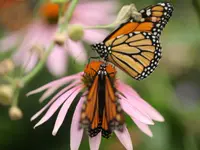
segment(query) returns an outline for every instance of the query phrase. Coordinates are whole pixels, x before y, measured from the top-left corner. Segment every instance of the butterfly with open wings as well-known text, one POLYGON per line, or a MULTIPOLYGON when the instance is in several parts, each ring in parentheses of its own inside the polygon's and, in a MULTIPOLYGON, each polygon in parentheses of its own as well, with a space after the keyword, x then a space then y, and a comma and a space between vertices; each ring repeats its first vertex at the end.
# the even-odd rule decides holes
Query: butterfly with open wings
POLYGON ((128 74, 132 77, 138 80, 142 80, 148 76, 154 71, 158 64, 161 57, 161 46, 159 41, 161 32, 168 22, 173 12, 173 5, 167 2, 163 2, 152 6, 149 6, 139 11, 141 13, 142 17, 141 21, 137 22, 131 17, 127 22, 122 24, 107 37, 105 39, 102 43, 92 45, 92 49, 96 50, 100 57, 107 61, 112 63, 119 68, 128 74))

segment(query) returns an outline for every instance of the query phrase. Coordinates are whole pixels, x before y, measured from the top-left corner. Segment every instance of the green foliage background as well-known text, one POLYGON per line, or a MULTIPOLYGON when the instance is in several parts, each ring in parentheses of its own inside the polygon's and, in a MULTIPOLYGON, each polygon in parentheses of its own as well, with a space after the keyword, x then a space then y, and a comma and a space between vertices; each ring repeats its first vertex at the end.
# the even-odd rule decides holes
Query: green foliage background
MULTIPOLYGON (((126 82, 136 89, 142 97, 158 110, 165 118, 165 123, 157 123, 151 127, 154 135, 152 139, 143 134, 127 116, 127 122, 132 138, 135 150, 200 150, 200 96, 199 92, 200 88, 200 62, 199 58, 200 52, 200 21, 192 3, 192 0, 173 0, 172 2, 175 8, 174 14, 172 18, 163 33, 161 38, 163 50, 163 57, 157 70, 147 79, 143 81, 135 81, 122 73, 122 75, 126 82)), ((41 95, 39 94, 26 98, 25 94, 30 91, 46 83, 55 79, 55 77, 51 76, 45 67, 37 76, 23 91, 20 96, 20 106, 24 113, 23 119, 19 121, 11 121, 8 115, 8 108, 6 107, 0 106, 0 150, 26 150, 69 150, 69 136, 71 117, 74 109, 75 103, 73 105, 56 137, 53 137, 51 134, 56 117, 56 114, 46 123, 36 129, 33 129, 35 122, 30 122, 31 116, 37 112, 44 104, 39 104, 38 100, 41 95)), ((111 139, 107 140, 103 139, 100 149, 105 150, 113 149, 118 150, 124 149, 121 145, 117 138, 113 135, 111 139)), ((121 1, 118 7, 132 3, 136 4, 137 8, 141 8, 159 2, 159 0, 142 0, 138 1, 128 0, 121 0, 121 1)), ((69 62, 68 75, 82 70, 84 65, 77 65, 72 58, 69 62)), ((81 145, 80 150, 89 149, 87 136, 85 135, 81 145)))

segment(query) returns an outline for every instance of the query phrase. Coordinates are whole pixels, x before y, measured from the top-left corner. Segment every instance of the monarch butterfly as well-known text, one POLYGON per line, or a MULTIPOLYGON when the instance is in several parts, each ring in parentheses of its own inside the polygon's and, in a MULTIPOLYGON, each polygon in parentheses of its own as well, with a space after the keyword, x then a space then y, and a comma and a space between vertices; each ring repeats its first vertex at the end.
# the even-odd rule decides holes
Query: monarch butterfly
POLYGON ((171 16, 173 11, 173 6, 169 3, 166 2, 162 3, 158 3, 157 5, 149 6, 139 11, 141 14, 143 19, 139 22, 134 21, 131 17, 127 22, 122 24, 107 37, 105 39, 102 43, 92 45, 92 49, 96 50, 99 55, 106 61, 108 61, 112 63, 127 73, 132 77, 138 80, 142 80, 148 76, 154 71, 158 64, 161 57, 161 46, 159 40, 161 32, 169 20, 171 16))
POLYGON ((87 66, 84 72, 83 79, 84 83, 88 86, 89 91, 87 95, 87 99, 83 105, 82 108, 81 117, 80 121, 81 127, 88 129, 88 133, 90 137, 94 137, 95 136, 100 132, 102 132, 102 136, 106 138, 109 138, 114 129, 115 130, 123 131, 124 117, 123 119, 122 111, 121 107, 119 103, 119 99, 116 93, 117 92, 115 86, 114 87, 115 81, 115 77, 116 71, 114 67, 112 65, 108 64, 108 65, 100 61, 93 61, 87 66))

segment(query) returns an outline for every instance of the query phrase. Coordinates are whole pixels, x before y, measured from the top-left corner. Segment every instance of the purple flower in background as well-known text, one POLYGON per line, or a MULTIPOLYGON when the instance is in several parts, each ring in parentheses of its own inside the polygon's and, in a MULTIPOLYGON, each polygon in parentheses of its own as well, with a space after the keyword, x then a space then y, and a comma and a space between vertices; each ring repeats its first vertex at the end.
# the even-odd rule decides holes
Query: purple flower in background
MULTIPOLYGON (((43 13, 43 17, 35 19, 24 29, 15 33, 10 34, 0 41, 1 51, 5 51, 12 47, 16 46, 16 43, 20 41, 18 40, 23 37, 23 40, 16 53, 15 53, 13 58, 17 65, 26 65, 26 71, 30 71, 36 64, 39 57, 38 53, 32 52, 29 50, 35 45, 41 46, 47 49, 55 34, 57 27, 57 20, 55 24, 56 17, 58 16, 58 5, 50 3, 47 3, 45 7, 43 7, 43 13), (49 15, 49 18, 45 15, 49 15)), ((91 26, 101 24, 106 24, 112 22, 114 17, 113 14, 116 8, 116 3, 113 1, 89 1, 85 0, 85 1, 79 3, 76 8, 72 17, 70 24, 80 24, 84 26, 91 26)), ((49 70, 52 74, 57 76, 61 76, 65 73, 67 68, 68 56, 74 57, 76 61, 80 63, 84 62, 88 58, 86 53, 82 42, 75 42, 69 39, 66 39, 66 45, 63 47, 56 46, 50 55, 47 61, 47 66, 49 70)), ((85 30, 83 40, 91 44, 92 43, 101 41, 107 34, 107 30, 85 30)))

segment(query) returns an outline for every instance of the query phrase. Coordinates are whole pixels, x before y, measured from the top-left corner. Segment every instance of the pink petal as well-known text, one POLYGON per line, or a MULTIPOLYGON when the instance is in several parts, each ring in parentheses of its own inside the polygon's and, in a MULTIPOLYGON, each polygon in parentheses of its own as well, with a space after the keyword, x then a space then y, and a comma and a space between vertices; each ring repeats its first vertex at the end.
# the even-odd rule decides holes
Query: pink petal
POLYGON ((104 39, 109 33, 105 30, 92 30, 86 29, 85 32, 84 36, 84 40, 85 40, 91 44, 96 43, 98 43, 104 40, 104 39))
POLYGON ((49 41, 51 41, 54 33, 55 33, 56 29, 56 26, 48 25, 40 20, 35 20, 30 24, 28 25, 26 29, 27 33, 26 33, 22 42, 18 49, 18 50, 14 57, 14 61, 15 61, 17 65, 22 65, 27 62, 27 58, 30 62, 26 70, 27 72, 31 70, 35 66, 36 62, 36 59, 30 60, 29 55, 31 48, 35 45, 41 45, 45 47, 46 48, 48 47, 50 43, 49 41))
POLYGON ((88 25, 90 25, 105 24, 110 23, 112 22, 111 17, 112 19, 111 15, 116 9, 116 8, 117 5, 115 1, 106 1, 102 2, 103 1, 99 2, 81 3, 77 6, 75 11, 73 19, 74 18, 79 21, 76 22, 88 25), (81 11, 83 10, 88 10, 86 11, 81 11), (102 10, 103 7, 103 12, 102 10))
POLYGON ((99 133, 94 137, 91 138, 90 136, 89 139, 90 150, 99 150, 100 145, 101 141, 101 132, 99 133))
POLYGON ((13 55, 13 59, 16 64, 16 65, 23 66, 23 67, 27 73, 28 72, 31 71, 35 66, 37 64, 38 60, 38 55, 36 53, 30 52, 30 49, 26 51, 19 50, 13 55))
POLYGON ((85 97, 82 97, 79 101, 74 112, 74 114, 72 120, 70 134, 70 146, 71 150, 78 150, 82 139, 84 129, 83 131, 83 129, 79 127, 80 116, 83 102, 85 101, 85 97))
MULTIPOLYGON (((73 93, 77 92, 77 90, 81 87, 76 87, 74 88, 73 88, 68 91, 58 98, 51 106, 46 113, 42 118, 34 127, 35 128, 40 125, 47 121, 56 111, 66 100, 67 102, 67 100, 73 93)), ((35 118, 35 116, 32 117, 35 118)))
POLYGON ((133 150, 133 148, 131 138, 127 128, 124 126, 124 128, 123 132, 118 131, 116 130, 114 131, 116 135, 120 141, 124 146, 126 149, 127 150, 133 150))
POLYGON ((43 39, 49 39, 48 35, 46 36, 45 28, 46 26, 42 22, 38 20, 34 20, 31 24, 29 24, 27 28, 27 32, 21 45, 18 50, 18 51, 22 53, 30 50, 33 46, 34 45, 45 45, 45 48, 47 43, 45 43, 44 44, 43 39))
POLYGON ((40 104, 42 102, 53 94, 60 86, 61 85, 56 86, 55 84, 55 86, 48 89, 46 89, 48 90, 44 92, 44 93, 39 100, 40 104))
POLYGON ((24 65, 22 66, 24 67, 26 72, 30 72, 36 65, 38 61, 38 57, 37 54, 32 53, 31 55, 30 53, 28 57, 28 55, 26 56, 25 56, 23 64, 20 65, 24 65))
POLYGON ((53 75, 58 76, 62 76, 66 73, 67 65, 67 54, 65 50, 59 47, 55 47, 54 49, 49 56, 47 61, 47 65, 49 70, 53 75))
POLYGON ((97 12, 93 12, 83 11, 85 12, 81 11, 83 12, 79 11, 81 12, 77 12, 73 15, 76 17, 72 19, 71 22, 71 23, 76 24, 80 24, 89 26, 93 26, 106 24, 110 24, 114 21, 115 17, 112 15, 110 15, 102 13, 102 15, 98 15, 101 13, 97 12), (108 17, 105 17, 106 16, 108 17))
POLYGON ((113 13, 116 9, 116 7, 113 7, 119 5, 115 2, 117 1, 111 0, 109 1, 95 1, 79 3, 79 5, 77 5, 76 10, 83 10, 83 9, 93 12, 93 11, 102 12, 98 14, 100 14, 104 12, 106 12, 106 14, 109 13, 113 13), (103 7, 104 11, 101 11, 103 7))
POLYGON ((82 89, 82 88, 83 87, 79 86, 74 93, 71 94, 65 101, 65 102, 61 108, 61 110, 60 110, 56 120, 52 134, 55 136, 57 133, 64 120, 65 117, 68 111, 68 110, 72 103, 75 98, 82 89))
POLYGON ((35 119, 43 113, 56 99, 57 101, 57 97, 58 98, 66 92, 71 88, 77 85, 78 87, 78 83, 77 82, 79 81, 75 82, 74 82, 70 84, 55 95, 44 107, 31 118, 31 121, 35 120, 35 119))
POLYGON ((154 124, 150 117, 149 116, 145 114, 144 113, 139 111, 137 108, 133 107, 121 96, 120 99, 120 103, 122 107, 122 108, 132 119, 136 119, 143 123, 152 125, 154 124))
POLYGON ((83 45, 81 42, 75 42, 69 39, 66 44, 67 44, 66 47, 67 51, 69 54, 70 55, 73 57, 74 57, 75 61, 79 61, 77 62, 82 63, 86 61, 87 60, 87 56, 83 45))
POLYGON ((50 45, 50 41, 52 41, 56 32, 57 28, 57 25, 56 24, 52 25, 53 24, 48 24, 44 21, 42 20, 38 26, 42 28, 41 29, 43 32, 42 36, 43 35, 42 37, 41 35, 39 39, 38 37, 38 42, 43 44, 46 48, 50 45))
POLYGON ((120 81, 118 81, 118 90, 122 92, 127 98, 125 99, 130 103, 135 107, 136 107, 141 110, 142 110, 147 113, 149 117, 156 121, 158 121, 163 122, 164 120, 164 119, 160 113, 156 110, 149 104, 140 97, 131 87, 127 85, 120 81))
POLYGON ((56 26, 46 24, 46 23, 41 20, 37 19, 33 21, 32 22, 27 28, 27 33, 25 37, 24 36, 24 40, 19 49, 19 51, 26 51, 30 49, 33 45, 44 45, 45 49, 46 48, 48 47, 50 43, 49 41, 51 41, 56 30, 57 29, 56 26))
POLYGON ((140 130, 149 136, 152 137, 153 135, 148 125, 145 124, 140 122, 141 121, 139 121, 135 119, 134 120, 135 124, 137 125, 140 130))
POLYGON ((73 80, 77 80, 81 79, 81 74, 82 76, 83 72, 79 72, 81 73, 74 74, 70 76, 64 77, 60 79, 53 81, 39 88, 29 92, 28 94, 27 92, 27 96, 29 96, 40 92, 51 87, 55 86, 59 84, 61 84, 61 86, 73 80))

